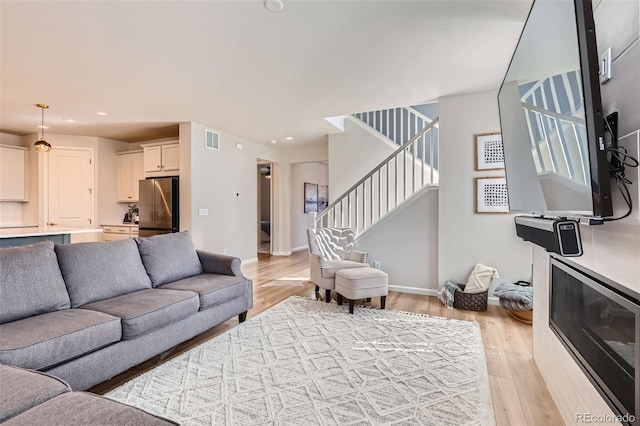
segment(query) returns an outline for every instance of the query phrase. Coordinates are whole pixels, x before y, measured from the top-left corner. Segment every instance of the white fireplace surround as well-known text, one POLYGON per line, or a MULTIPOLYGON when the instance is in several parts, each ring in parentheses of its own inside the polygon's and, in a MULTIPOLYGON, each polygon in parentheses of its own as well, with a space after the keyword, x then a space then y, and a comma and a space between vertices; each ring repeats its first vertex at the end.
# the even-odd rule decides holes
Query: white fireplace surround
MULTIPOLYGON (((543 248, 533 246, 533 276, 534 294, 533 351, 534 359, 564 420, 567 425, 584 424, 587 417, 592 420, 604 420, 590 424, 620 424, 605 420, 616 419, 613 412, 549 326, 549 255, 543 248)), ((640 294, 640 222, 633 220, 592 227, 582 226, 581 231, 585 253, 582 257, 570 259, 571 261, 610 279, 640 294)))

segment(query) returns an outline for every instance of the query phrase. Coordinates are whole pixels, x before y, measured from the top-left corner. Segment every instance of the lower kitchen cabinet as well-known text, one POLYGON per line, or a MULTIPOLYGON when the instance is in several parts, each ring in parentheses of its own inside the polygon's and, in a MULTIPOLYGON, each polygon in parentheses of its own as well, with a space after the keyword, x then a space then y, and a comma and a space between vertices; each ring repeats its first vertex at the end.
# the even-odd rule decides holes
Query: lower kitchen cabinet
POLYGON ((103 241, 111 241, 127 239, 134 238, 138 236, 138 225, 102 225, 103 231, 103 241))

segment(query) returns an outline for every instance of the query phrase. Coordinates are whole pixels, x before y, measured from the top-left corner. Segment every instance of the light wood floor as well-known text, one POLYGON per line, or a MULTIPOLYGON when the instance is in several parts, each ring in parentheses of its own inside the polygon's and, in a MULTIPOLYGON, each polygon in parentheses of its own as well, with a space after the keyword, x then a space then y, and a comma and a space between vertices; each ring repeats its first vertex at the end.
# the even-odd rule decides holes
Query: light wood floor
MULTIPOLYGON (((437 298, 427 296, 390 292, 386 304, 387 309, 406 311, 456 319, 478 321, 482 332, 494 409, 497 425, 563 425, 562 419, 532 358, 532 328, 509 317, 502 308, 490 305, 487 312, 472 312, 446 309, 437 298)), ((314 297, 314 286, 307 282, 309 275, 307 251, 300 251, 288 257, 272 257, 268 255, 259 255, 260 262, 243 266, 242 271, 254 283, 254 306, 248 315, 248 319, 293 295, 314 297), (305 286, 264 286, 274 280, 302 281, 305 286)), ((134 377, 188 350, 238 324, 236 317, 178 346, 161 361, 157 358, 146 362, 90 390, 96 393, 104 393, 120 385, 134 377)), ((379 298, 374 298, 370 305, 378 306, 379 298)))

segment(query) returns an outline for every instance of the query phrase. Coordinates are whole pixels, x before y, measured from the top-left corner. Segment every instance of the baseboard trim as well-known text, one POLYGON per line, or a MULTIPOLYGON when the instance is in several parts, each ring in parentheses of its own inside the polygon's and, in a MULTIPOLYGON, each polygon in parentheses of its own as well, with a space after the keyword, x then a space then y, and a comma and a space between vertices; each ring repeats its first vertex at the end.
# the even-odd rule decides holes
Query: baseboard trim
POLYGON ((399 286, 389 285, 388 290, 397 292, 413 294, 424 295, 437 297, 439 293, 439 290, 421 288, 404 286, 399 286))
POLYGON ((289 256, 291 255, 291 251, 286 251, 284 252, 272 252, 272 255, 275 256, 289 256))
MULTIPOLYGON (((399 286, 389 285, 388 287, 389 291, 412 294, 423 295, 438 297, 441 292, 440 290, 428 289, 412 287, 404 286, 399 286)), ((487 303, 490 305, 499 305, 499 298, 492 296, 490 296, 487 303)))
POLYGON ((305 250, 309 247, 306 245, 298 247, 295 248, 292 248, 291 250, 292 254, 294 252, 303 251, 301 250, 305 250))
POLYGON ((258 262, 258 258, 257 257, 255 258, 251 258, 243 260, 241 260, 241 265, 244 265, 258 262))

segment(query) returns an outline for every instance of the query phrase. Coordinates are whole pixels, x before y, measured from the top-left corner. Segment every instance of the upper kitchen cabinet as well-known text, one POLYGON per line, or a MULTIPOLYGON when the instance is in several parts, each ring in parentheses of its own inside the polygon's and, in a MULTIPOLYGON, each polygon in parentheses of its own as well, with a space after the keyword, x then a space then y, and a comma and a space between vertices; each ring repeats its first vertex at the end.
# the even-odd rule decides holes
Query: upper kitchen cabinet
POLYGON ((132 151, 128 152, 117 153, 117 202, 139 202, 139 180, 145 179, 143 167, 144 162, 143 151, 132 151))
POLYGON ((176 140, 171 142, 144 144, 142 145, 144 153, 144 171, 145 177, 168 176, 174 176, 178 175, 179 169, 179 144, 176 140))
POLYGON ((4 145, 0 145, 0 201, 11 201, 24 202, 29 201, 29 187, 28 183, 29 167, 29 149, 24 147, 4 145))

